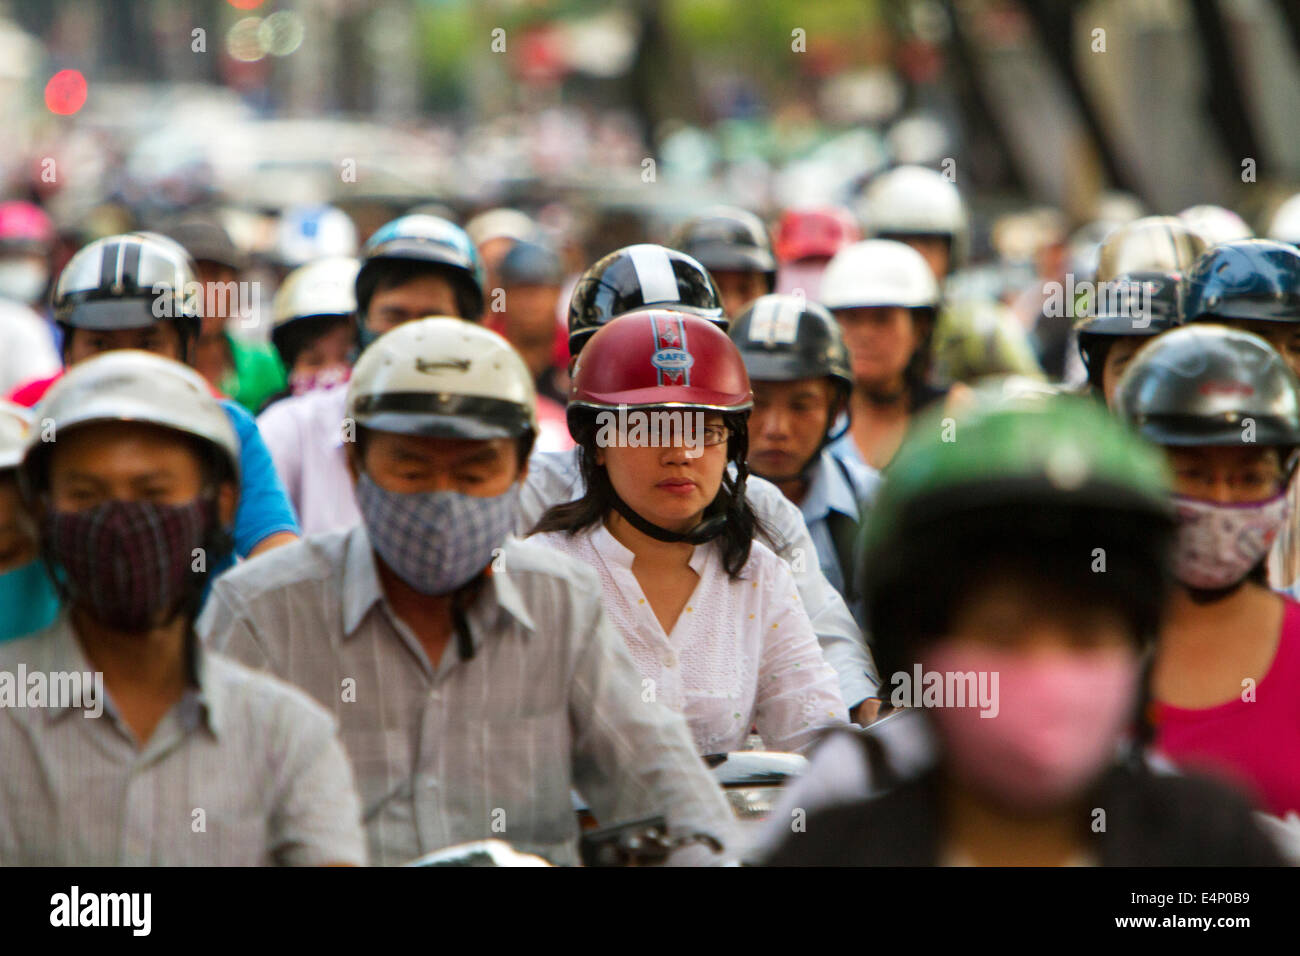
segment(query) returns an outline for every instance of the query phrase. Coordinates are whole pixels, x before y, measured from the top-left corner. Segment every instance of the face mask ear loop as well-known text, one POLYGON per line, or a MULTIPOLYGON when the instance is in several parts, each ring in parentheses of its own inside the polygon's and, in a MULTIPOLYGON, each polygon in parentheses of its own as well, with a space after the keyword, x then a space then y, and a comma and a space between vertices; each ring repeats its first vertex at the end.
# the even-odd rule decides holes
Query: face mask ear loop
POLYGON ((1282 494, 1285 495, 1289 493, 1291 483, 1295 476, 1298 464, 1300 466, 1300 447, 1296 447, 1291 449, 1284 462, 1283 471, 1282 494))

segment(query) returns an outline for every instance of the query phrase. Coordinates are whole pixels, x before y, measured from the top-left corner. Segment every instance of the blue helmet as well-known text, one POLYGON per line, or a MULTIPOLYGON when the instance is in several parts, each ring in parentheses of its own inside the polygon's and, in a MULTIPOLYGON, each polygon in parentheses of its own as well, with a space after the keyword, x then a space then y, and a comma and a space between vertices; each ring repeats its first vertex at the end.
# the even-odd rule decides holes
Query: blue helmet
POLYGON ((381 226, 367 241, 362 251, 362 266, 355 281, 358 316, 364 319, 370 299, 383 272, 400 263, 424 263, 433 271, 443 272, 454 283, 463 318, 476 321, 484 311, 486 277, 483 265, 477 250, 465 231, 450 221, 433 215, 413 214, 400 217, 381 226))
POLYGON ((1289 322, 1300 322, 1300 250, 1288 244, 1262 239, 1244 239, 1213 246, 1198 258, 1187 276, 1182 306, 1186 322, 1246 320, 1289 322))

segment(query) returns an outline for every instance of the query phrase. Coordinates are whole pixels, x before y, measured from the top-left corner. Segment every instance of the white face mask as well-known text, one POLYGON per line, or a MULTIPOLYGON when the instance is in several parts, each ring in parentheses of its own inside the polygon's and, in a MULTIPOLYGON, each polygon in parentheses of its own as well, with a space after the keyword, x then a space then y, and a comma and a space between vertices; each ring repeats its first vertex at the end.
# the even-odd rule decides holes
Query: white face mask
POLYGON ((13 261, 0 261, 0 296, 27 304, 34 303, 44 293, 48 280, 48 270, 41 264, 29 261, 17 260, 13 261))
POLYGON ((1284 493, 1261 502, 1226 505, 1177 495, 1173 497, 1179 521, 1174 558, 1176 578, 1188 587, 1207 590, 1225 588, 1240 582, 1268 552, 1287 518, 1290 508, 1284 493))

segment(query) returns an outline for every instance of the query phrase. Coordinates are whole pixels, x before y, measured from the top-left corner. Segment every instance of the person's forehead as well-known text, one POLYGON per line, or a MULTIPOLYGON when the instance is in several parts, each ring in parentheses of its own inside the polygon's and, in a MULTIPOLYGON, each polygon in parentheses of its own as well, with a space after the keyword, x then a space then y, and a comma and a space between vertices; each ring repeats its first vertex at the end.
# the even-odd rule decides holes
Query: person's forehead
POLYGON ((509 439, 497 438, 482 440, 443 438, 376 431, 375 446, 392 457, 424 460, 437 459, 449 461, 459 461, 473 459, 489 460, 497 457, 511 446, 509 439))
POLYGON ((418 274, 396 284, 388 285, 381 284, 375 293, 375 297, 382 296, 388 301, 397 302, 407 299, 454 296, 454 286, 446 276, 436 273, 431 272, 418 274))
POLYGON ((1175 459, 1199 461, 1222 461, 1247 462, 1277 456, 1277 449, 1271 446, 1245 446, 1230 445, 1226 446, 1203 446, 1171 447, 1169 451, 1175 459))
POLYGON ((158 426, 134 422, 101 422, 74 428, 57 433, 52 450, 52 468, 83 465, 92 457, 118 451, 128 451, 134 456, 148 457, 149 461, 141 464, 156 464, 163 460, 172 463, 188 460, 197 464, 197 458, 192 443, 180 434, 158 426))
POLYGON ((818 377, 787 381, 771 381, 751 380, 751 385, 756 397, 760 397, 771 400, 783 399, 790 400, 806 397, 818 397, 826 394, 828 384, 825 379, 818 377))
POLYGON ((1239 329, 1269 339, 1287 338, 1300 332, 1300 317, 1297 317, 1297 322, 1286 322, 1264 321, 1244 319, 1232 323, 1239 329))

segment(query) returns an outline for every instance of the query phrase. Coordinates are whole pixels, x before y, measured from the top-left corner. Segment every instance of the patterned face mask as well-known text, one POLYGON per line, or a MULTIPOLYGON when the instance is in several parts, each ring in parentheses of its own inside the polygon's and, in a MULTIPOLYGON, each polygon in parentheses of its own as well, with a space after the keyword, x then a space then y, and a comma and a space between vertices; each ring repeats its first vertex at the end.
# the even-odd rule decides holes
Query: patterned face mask
POLYGON ((1288 502, 1284 493, 1261 502, 1228 505, 1177 495, 1173 498, 1179 519, 1174 557, 1175 573, 1179 581, 1191 588, 1210 590, 1225 588, 1240 582, 1268 552, 1288 516, 1288 502))
POLYGON ((445 594, 457 590, 483 571, 514 526, 519 487, 517 482, 500 496, 482 497, 447 491, 428 493, 397 493, 382 488, 362 473, 356 487, 356 497, 372 546, 392 571, 407 584, 424 595, 445 594))
POLYGON ((289 376, 288 385, 292 395, 300 395, 313 390, 333 388, 347 383, 350 378, 351 366, 332 366, 309 372, 295 372, 289 376))
POLYGON ((196 552, 202 548, 209 525, 210 501, 198 499, 182 505, 165 505, 147 501, 109 501, 87 510, 74 512, 50 511, 41 520, 41 541, 49 560, 60 568, 70 601, 104 624, 116 630, 137 634, 166 622, 203 586, 205 571, 194 571, 196 552))

